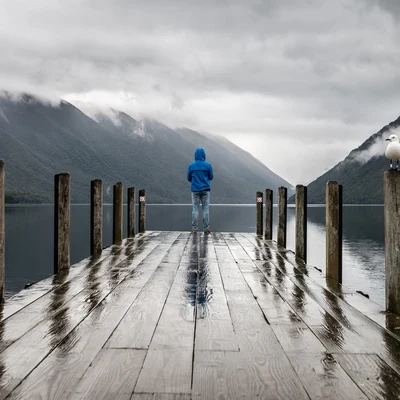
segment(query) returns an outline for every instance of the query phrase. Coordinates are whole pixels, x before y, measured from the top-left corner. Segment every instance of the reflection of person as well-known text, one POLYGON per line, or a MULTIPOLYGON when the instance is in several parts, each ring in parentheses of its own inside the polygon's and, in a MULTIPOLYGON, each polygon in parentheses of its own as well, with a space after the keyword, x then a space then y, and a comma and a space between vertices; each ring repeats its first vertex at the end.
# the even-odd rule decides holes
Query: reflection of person
POLYGON ((188 181, 191 182, 192 202, 193 207, 192 210, 192 233, 197 233, 198 227, 199 207, 201 201, 203 213, 203 223, 204 233, 208 234, 211 233, 209 223, 210 184, 210 182, 213 178, 213 170, 211 164, 205 161, 206 157, 205 151, 201 148, 197 148, 195 152, 195 161, 190 164, 188 169, 187 176, 188 181))

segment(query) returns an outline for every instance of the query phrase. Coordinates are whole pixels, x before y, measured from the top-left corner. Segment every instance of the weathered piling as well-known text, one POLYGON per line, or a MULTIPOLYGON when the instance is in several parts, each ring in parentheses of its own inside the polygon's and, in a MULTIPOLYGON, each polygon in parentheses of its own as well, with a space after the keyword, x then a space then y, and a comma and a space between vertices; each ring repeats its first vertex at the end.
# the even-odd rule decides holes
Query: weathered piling
POLYGON ((135 188, 133 187, 129 187, 131 188, 128 188, 128 218, 128 237, 132 238, 133 237, 135 236, 135 188))
POLYGON ((279 187, 278 192, 278 222, 277 241, 278 245, 286 247, 287 225, 287 187, 279 187))
POLYGON ((265 239, 268 240, 272 240, 273 236, 272 228, 273 224, 273 191, 270 189, 266 189, 265 192, 265 239))
POLYGON ((296 188, 296 238, 295 251, 296 257, 301 258, 306 264, 307 260, 307 187, 302 185, 297 185, 296 188))
POLYGON ((55 186, 54 209, 54 272, 57 273, 63 271, 68 270, 70 266, 70 173, 62 173, 55 175, 55 186))
POLYGON ((113 244, 117 244, 122 242, 123 230, 123 187, 121 182, 119 182, 113 186, 113 244))
POLYGON ((4 162, 0 160, 0 302, 4 302, 4 293, 5 271, 5 167, 4 162))
POLYGON ((262 235, 263 233, 263 193, 261 192, 257 192, 256 195, 256 231, 257 235, 262 235))
POLYGON ((386 310, 400 315, 400 227, 400 200, 399 196, 400 190, 400 171, 396 170, 389 170, 384 173, 384 212, 385 234, 385 256, 386 306, 386 310))
POLYGON ((326 274, 327 278, 342 283, 342 186, 334 181, 329 181, 326 186, 326 274))
POLYGON ((143 189, 139 190, 139 233, 144 233, 146 228, 146 198, 145 191, 146 190, 143 189))
POLYGON ((91 180, 91 196, 90 229, 90 247, 91 255, 97 256, 101 253, 102 249, 102 230, 103 208, 103 196, 102 183, 101 179, 91 180))

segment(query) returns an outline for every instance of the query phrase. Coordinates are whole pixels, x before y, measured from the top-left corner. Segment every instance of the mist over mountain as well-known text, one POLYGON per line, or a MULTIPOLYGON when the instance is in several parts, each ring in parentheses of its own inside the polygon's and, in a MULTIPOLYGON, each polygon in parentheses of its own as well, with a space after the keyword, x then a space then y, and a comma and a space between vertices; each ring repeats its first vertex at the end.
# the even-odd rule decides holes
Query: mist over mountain
MULTIPOLYGON (((356 149, 352 150, 346 158, 331 169, 308 185, 308 204, 320 204, 325 203, 325 197, 326 183, 329 181, 336 181, 343 186, 343 202, 349 204, 382 204, 384 200, 383 195, 383 183, 384 171, 389 168, 389 161, 384 155, 387 144, 385 140, 392 133, 396 134, 400 137, 400 116, 399 118, 385 126, 378 132, 369 137, 363 144, 356 149)), ((294 196, 288 200, 294 202, 294 196)))
POLYGON ((31 197, 35 201, 53 201, 54 175, 61 172, 69 172, 71 176, 71 202, 89 202, 90 181, 99 178, 103 180, 105 202, 112 202, 112 186, 119 181, 126 187, 146 188, 148 201, 154 203, 190 203, 190 185, 186 180, 187 167, 193 160, 195 147, 205 147, 208 161, 213 165, 215 178, 212 184, 212 203, 254 203, 256 191, 271 188, 277 191, 278 186, 287 186, 290 191, 292 186, 248 153, 222 137, 201 134, 186 128, 174 130, 155 120, 145 119, 138 121, 127 114, 116 110, 98 110, 88 115, 70 103, 63 101, 56 105, 44 102, 31 95, 23 95, 17 98, 6 94, 0 97, 0 158, 6 162, 6 192, 10 201, 20 198, 25 202, 31 197))

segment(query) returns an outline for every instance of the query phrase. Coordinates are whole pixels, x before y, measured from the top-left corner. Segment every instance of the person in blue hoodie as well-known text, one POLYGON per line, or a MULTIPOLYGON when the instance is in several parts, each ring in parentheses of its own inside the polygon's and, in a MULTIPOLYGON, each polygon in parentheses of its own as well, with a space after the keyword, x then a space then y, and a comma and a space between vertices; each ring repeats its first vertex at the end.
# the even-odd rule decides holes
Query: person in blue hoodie
POLYGON ((187 180, 191 182, 192 204, 192 233, 197 233, 198 229, 198 220, 200 203, 202 204, 203 214, 203 228, 205 234, 210 234, 209 215, 210 193, 210 182, 213 178, 213 170, 211 164, 205 161, 207 157, 203 148, 197 148, 195 152, 195 161, 190 164, 187 173, 187 180))

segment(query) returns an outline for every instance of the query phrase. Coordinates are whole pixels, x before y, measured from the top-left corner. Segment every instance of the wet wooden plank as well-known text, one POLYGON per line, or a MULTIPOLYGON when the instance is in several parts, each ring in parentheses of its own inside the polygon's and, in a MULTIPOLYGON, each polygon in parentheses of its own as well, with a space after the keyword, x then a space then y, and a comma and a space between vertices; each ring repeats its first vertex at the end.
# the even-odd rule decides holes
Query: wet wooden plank
MULTIPOLYGON (((94 290, 81 309, 76 307, 68 308, 62 310, 30 331, 2 353, 13 362, 11 373, 14 379, 7 381, 7 376, 4 380, 8 383, 2 386, 4 393, 9 393, 27 375, 31 372, 28 378, 24 380, 15 393, 16 398, 28 392, 37 393, 41 396, 53 398, 65 396, 65 391, 70 390, 85 372, 85 365, 88 366, 109 337, 140 291, 121 287, 114 290, 114 283, 119 284, 121 277, 119 277, 115 283, 113 275, 104 274, 104 280, 103 291, 94 290), (69 374, 53 377, 57 364, 61 368, 66 368, 69 374), (24 358, 24 364, 13 361, 17 358, 24 358), (78 364, 80 368, 72 368, 78 364), (40 363, 39 367, 35 368, 40 363)), ((114 262, 120 262, 121 258, 117 255, 114 262)), ((125 271, 125 275, 129 275, 129 269, 125 271)))
POLYGON ((239 351, 238 341, 235 334, 231 320, 197 320, 196 327, 196 334, 195 347, 196 351, 239 351))
POLYGON ((191 393, 192 361, 193 349, 182 349, 178 351, 174 349, 159 348, 149 350, 137 383, 135 388, 135 392, 140 393, 191 393))
MULTIPOLYGON (((176 297, 176 292, 178 285, 171 287, 170 295, 167 300, 154 334, 150 347, 152 351, 158 351, 164 349, 193 349, 195 322, 195 313, 196 293, 192 294, 195 297, 184 300, 176 297)), ((191 365, 183 365, 179 368, 187 368, 191 369, 191 365)))
MULTIPOLYGON (((147 349, 153 336, 157 324, 174 280, 179 263, 186 245, 186 241, 179 241, 175 240, 171 246, 164 248, 163 252, 158 252, 156 256, 152 259, 152 268, 146 267, 146 271, 151 271, 152 273, 139 295, 118 326, 105 346, 109 348, 124 348, 147 349)), ((137 279, 137 284, 142 283, 143 275, 137 279)), ((135 278, 128 278, 134 281, 135 278)))
POLYGON ((306 325, 299 326, 281 325, 271 325, 272 328, 285 353, 297 353, 298 357, 302 358, 301 353, 321 353, 326 351, 326 349, 320 341, 306 325))
POLYGON ((366 396, 341 367, 331 354, 324 353, 314 354, 306 353, 296 354, 292 353, 288 355, 290 361, 311 399, 366 400, 366 396))
MULTIPOLYGON (((133 301, 131 292, 121 292, 117 302, 116 297, 110 301, 104 301, 92 310, 89 316, 67 335, 63 341, 51 352, 51 348, 41 350, 45 356, 43 360, 13 392, 11 398, 17 399, 24 398, 29 394, 29 398, 56 399, 63 399, 69 396, 76 386, 83 375, 105 343, 133 301)), ((29 366, 30 359, 25 359, 26 366, 24 371, 17 371, 23 376, 33 366, 29 366)), ((36 354, 36 362, 42 358, 36 354)), ((25 354, 21 354, 24 359, 25 354)))
POLYGON ((113 399, 130 400, 147 351, 139 350, 123 349, 102 349, 86 371, 70 398, 71 399, 87 399, 100 400, 113 399))
POLYGON ((105 345, 106 348, 116 348, 147 349, 153 336, 157 323, 164 305, 169 288, 163 293, 143 290, 136 299, 133 304, 124 317, 105 345))
POLYGON ((268 357, 262 354, 253 356, 240 352, 201 351, 195 353, 193 383, 193 397, 200 396, 200 398, 215 399, 232 399, 245 398, 252 399, 256 398, 265 399, 271 398, 278 399, 309 399, 301 383, 290 364, 286 356, 278 357, 268 357))
MULTIPOLYGON (((4 305, 3 320, 22 310, 31 313, 47 313, 50 307, 55 312, 57 307, 60 307, 84 289, 88 278, 90 279, 91 271, 96 270, 103 265, 104 274, 120 261, 127 258, 132 252, 138 253, 142 251, 141 247, 157 235, 150 234, 143 236, 128 246, 126 240, 124 243, 129 251, 119 246, 113 246, 103 251, 100 257, 96 258, 88 258, 76 264, 65 274, 49 278, 14 296, 4 305), (122 254, 122 259, 118 258, 118 254, 122 254), (112 262, 105 260, 112 258, 112 262)), ((24 334, 35 326, 27 323, 25 327, 20 326, 19 331, 24 334)))
POLYGON ((131 399, 132 400, 191 400, 192 396, 188 394, 181 394, 159 393, 135 393, 131 399))
POLYGON ((240 292, 227 292, 227 298, 235 333, 238 341, 240 350, 254 356, 258 354, 278 356, 283 356, 283 351, 273 332, 271 327, 267 322, 263 314, 251 292, 246 293, 240 292))
POLYGON ((334 357, 351 378, 362 390, 370 399, 396 399, 400 398, 400 376, 375 354, 334 354, 334 357))
POLYGON ((302 320, 295 312, 285 300, 281 297, 277 291, 259 271, 258 272, 248 273, 242 273, 253 294, 257 302, 261 308, 269 324, 301 324, 302 320))

